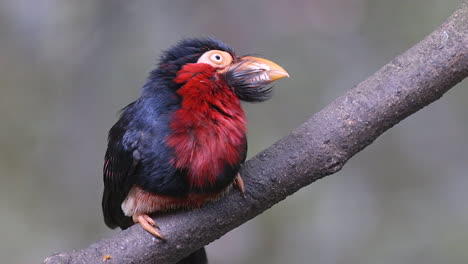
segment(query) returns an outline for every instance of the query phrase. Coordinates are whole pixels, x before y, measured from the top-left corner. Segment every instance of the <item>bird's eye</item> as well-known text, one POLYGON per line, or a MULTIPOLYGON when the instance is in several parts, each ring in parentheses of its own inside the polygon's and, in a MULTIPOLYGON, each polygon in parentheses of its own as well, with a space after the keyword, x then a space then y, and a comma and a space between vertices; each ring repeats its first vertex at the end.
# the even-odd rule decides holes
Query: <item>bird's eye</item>
POLYGON ((211 50, 209 51, 204 53, 197 61, 197 63, 205 63, 210 65, 216 68, 221 69, 219 68, 224 68, 232 63, 232 56, 228 53, 224 51, 218 50, 211 50))
POLYGON ((219 54, 217 53, 215 53, 211 55, 211 60, 217 63, 221 63, 223 61, 223 57, 219 54))

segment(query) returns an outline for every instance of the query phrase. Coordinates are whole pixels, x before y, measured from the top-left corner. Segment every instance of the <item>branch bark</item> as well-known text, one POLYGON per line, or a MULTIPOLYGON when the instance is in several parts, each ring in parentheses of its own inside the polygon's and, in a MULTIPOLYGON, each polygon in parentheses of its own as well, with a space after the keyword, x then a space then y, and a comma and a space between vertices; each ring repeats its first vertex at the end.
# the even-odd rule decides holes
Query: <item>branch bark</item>
POLYGON ((381 134, 408 116, 434 101, 438 100, 443 94, 468 75, 468 1, 465 1, 457 11, 449 17, 443 25, 409 50, 394 59, 377 72, 342 96, 338 98, 287 136, 245 163, 241 171, 246 187, 245 199, 236 191, 231 192, 224 198, 198 210, 179 212, 158 216, 157 221, 168 241, 163 241, 156 239, 137 225, 106 239, 101 240, 83 249, 60 253, 48 257, 44 262, 49 264, 62 263, 102 263, 105 255, 112 257, 106 263, 173 263, 201 247, 213 241, 274 205, 305 186, 323 177, 338 172, 350 158, 370 144, 381 134))

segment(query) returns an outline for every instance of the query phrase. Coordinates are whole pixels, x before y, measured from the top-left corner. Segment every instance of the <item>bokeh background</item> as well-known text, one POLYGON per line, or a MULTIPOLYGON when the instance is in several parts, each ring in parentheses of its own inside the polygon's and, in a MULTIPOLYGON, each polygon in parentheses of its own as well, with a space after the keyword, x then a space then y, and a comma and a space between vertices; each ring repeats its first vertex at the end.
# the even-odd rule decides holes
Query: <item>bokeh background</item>
MULTIPOLYGON (((269 146, 341 94, 370 75, 394 57, 420 40, 443 22, 459 5, 462 0, 297 0, 283 1, 261 0, 216 1, 212 0, 133 1, 89 0, 2 0, 0 5, 0 254, 2 263, 38 263, 54 252, 84 247, 98 239, 111 236, 116 232, 105 227, 101 214, 102 168, 108 130, 117 118, 117 111, 137 97, 148 73, 155 64, 161 50, 186 36, 214 36, 234 46, 239 54, 253 52, 278 62, 290 72, 292 78, 278 81, 274 99, 261 104, 245 104, 249 121, 250 157, 269 146)), ((208 253, 212 264, 267 263, 271 264, 300 263, 328 264, 468 263, 468 84, 465 80, 440 100, 399 124, 350 161, 341 172, 318 181, 208 246, 208 253)))

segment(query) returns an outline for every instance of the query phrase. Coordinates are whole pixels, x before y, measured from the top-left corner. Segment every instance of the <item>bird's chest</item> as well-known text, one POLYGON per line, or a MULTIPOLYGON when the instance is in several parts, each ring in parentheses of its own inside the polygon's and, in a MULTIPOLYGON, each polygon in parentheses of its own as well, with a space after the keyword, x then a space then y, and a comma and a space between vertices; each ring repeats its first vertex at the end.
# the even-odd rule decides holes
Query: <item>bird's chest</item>
POLYGON ((217 98, 217 100, 200 100, 191 102, 186 100, 182 103, 182 107, 174 113, 170 125, 171 133, 167 141, 168 145, 174 149, 174 157, 172 162, 175 167, 185 172, 192 187, 196 187, 203 188, 209 186, 217 185, 217 181, 221 181, 228 177, 233 179, 235 175, 225 175, 227 170, 232 174, 238 173, 226 168, 238 168, 245 157, 246 143, 245 139, 246 129, 246 125, 245 116, 238 100, 221 100, 224 98, 217 98))

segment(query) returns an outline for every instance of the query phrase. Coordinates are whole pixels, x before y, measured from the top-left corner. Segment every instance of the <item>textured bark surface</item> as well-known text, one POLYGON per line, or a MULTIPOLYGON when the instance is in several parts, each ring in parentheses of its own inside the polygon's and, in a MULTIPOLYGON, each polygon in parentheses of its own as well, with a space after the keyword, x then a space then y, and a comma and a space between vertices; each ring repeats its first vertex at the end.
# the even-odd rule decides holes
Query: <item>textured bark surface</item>
POLYGON ((110 238, 101 240, 83 249, 55 254, 43 262, 49 264, 68 263, 173 263, 201 247, 211 242, 250 219, 256 216, 301 188, 323 177, 338 172, 350 158, 370 144, 381 134, 408 116, 440 98, 443 94, 468 75, 468 3, 467 1, 438 29, 403 54, 397 57, 369 78, 338 98, 291 133, 247 162, 241 171, 246 187, 245 199, 236 191, 231 192, 221 200, 194 211, 178 212, 160 216, 156 218, 167 241, 158 240, 138 226, 134 226, 110 238), (106 254, 111 258, 104 261, 106 254))

